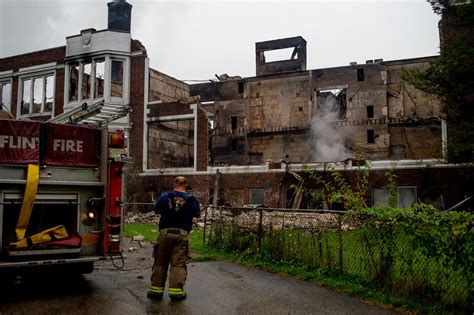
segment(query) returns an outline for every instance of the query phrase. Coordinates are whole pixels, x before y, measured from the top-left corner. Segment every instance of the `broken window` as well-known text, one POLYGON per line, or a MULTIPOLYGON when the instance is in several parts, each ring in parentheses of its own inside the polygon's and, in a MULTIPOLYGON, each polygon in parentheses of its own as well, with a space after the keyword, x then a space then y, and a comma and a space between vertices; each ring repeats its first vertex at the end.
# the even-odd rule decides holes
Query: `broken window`
POLYGON ((238 84, 238 93, 243 93, 244 91, 244 83, 243 81, 239 81, 238 84))
POLYGON ((22 85, 22 99, 20 111, 20 115, 40 114, 49 113, 49 115, 52 111, 54 99, 54 74, 49 74, 30 78, 22 79, 21 83, 22 85))
MULTIPOLYGON (((69 94, 68 101, 71 102, 86 100, 96 99, 104 97, 105 71, 106 66, 104 58, 100 58, 82 62, 74 62, 69 65, 69 84, 68 88, 69 94)), ((112 59, 110 62, 110 81, 111 87, 110 97, 122 98, 123 96, 124 68, 125 64, 124 60, 112 59)))
POLYGON ((69 66, 69 100, 70 102, 79 100, 78 99, 79 87, 78 83, 79 81, 79 74, 80 70, 79 63, 74 63, 69 66))
POLYGON ((237 116, 231 116, 231 127, 233 130, 237 129, 237 116))
POLYGON ((358 68, 357 71, 357 81, 364 81, 365 79, 365 69, 363 68, 358 68))
POLYGON ((33 104, 32 113, 40 113, 41 111, 42 104, 44 92, 43 85, 43 79, 42 77, 40 78, 34 78, 33 81, 33 104))
POLYGON ((111 97, 115 97, 119 98, 123 97, 123 70, 124 62, 121 60, 117 60, 113 59, 111 62, 111 67, 112 71, 111 76, 111 97))
POLYGON ((95 72, 94 96, 94 98, 102 98, 104 95, 104 84, 105 66, 105 62, 102 58, 102 60, 98 59, 100 60, 95 60, 94 64, 95 72))
POLYGON ((368 131, 367 129, 367 143, 370 144, 374 144, 375 142, 375 134, 373 129, 369 129, 368 131))
POLYGON ((331 113, 335 113, 336 119, 346 119, 347 103, 347 88, 341 88, 339 89, 333 89, 321 90, 317 91, 317 105, 319 112, 323 115, 331 113))
POLYGON ((175 168, 194 167, 194 119, 187 119, 185 120, 175 120, 155 122, 149 124, 148 133, 148 167, 152 169, 175 168))
POLYGON ((50 75, 45 78, 45 91, 44 108, 44 112, 52 112, 54 96, 54 75, 50 75))
POLYGON ((249 204, 252 205, 265 205, 265 189, 250 189, 249 192, 249 204))
POLYGON ((25 79, 27 80, 23 80, 23 85, 22 90, 23 96, 22 94, 21 114, 22 115, 26 115, 30 114, 31 94, 31 89, 32 79, 25 79))
POLYGON ((11 84, 10 80, 5 82, 0 82, 0 99, 1 105, 0 103, 1 110, 7 111, 11 111, 11 84))
POLYGON ((87 62, 83 63, 82 86, 82 99, 90 99, 91 97, 91 85, 92 71, 92 67, 91 62, 87 62))
POLYGON ((374 118, 374 107, 371 105, 367 105, 367 118, 369 119, 374 118))

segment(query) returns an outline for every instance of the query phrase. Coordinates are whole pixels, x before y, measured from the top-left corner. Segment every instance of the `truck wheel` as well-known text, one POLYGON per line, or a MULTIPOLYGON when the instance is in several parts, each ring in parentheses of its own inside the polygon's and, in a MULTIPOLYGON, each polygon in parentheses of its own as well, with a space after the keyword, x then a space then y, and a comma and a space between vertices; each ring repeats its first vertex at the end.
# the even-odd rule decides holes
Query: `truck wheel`
POLYGON ((89 274, 93 272, 94 268, 94 262, 83 262, 85 263, 80 263, 77 265, 77 269, 78 273, 83 274, 89 274))

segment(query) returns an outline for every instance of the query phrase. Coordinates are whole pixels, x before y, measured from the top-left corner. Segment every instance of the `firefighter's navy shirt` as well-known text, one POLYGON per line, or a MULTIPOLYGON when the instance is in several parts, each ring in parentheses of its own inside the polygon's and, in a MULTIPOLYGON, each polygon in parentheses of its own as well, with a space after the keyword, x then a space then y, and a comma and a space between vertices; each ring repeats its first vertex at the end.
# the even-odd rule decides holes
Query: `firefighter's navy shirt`
POLYGON ((197 199, 182 192, 174 191, 161 194, 154 207, 154 211, 158 214, 160 214, 159 229, 172 228, 176 228, 183 229, 189 232, 192 228, 192 223, 193 217, 200 217, 200 206, 197 199), (175 209, 172 208, 171 200, 175 200, 175 209), (181 206, 177 204, 181 202, 181 206))

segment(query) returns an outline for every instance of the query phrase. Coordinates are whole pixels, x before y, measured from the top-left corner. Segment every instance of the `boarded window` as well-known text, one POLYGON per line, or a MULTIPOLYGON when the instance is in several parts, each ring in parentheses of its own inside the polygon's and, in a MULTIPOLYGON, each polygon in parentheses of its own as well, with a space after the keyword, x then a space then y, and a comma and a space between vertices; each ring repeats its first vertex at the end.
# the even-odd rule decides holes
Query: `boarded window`
POLYGON ((382 205, 389 205, 389 192, 387 188, 374 188, 373 191, 372 200, 372 204, 373 206, 382 205))
POLYGON ((249 204, 254 205, 265 205, 265 189, 250 189, 249 192, 249 204))
POLYGON ((405 208, 409 207, 414 204, 417 200, 417 196, 416 187, 398 187, 397 189, 398 197, 397 202, 397 206, 401 208, 405 208))

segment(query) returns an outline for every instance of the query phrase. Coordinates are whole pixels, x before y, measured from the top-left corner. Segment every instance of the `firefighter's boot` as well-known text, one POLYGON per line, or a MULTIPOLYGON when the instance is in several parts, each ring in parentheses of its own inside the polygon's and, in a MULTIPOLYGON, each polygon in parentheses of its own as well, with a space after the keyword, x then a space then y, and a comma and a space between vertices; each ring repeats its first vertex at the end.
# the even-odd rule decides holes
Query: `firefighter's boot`
POLYGON ((164 288, 162 287, 158 287, 150 285, 149 289, 147 293, 147 297, 150 299, 157 300, 161 300, 163 297, 164 288))
POLYGON ((169 288, 168 294, 169 294, 170 299, 172 302, 179 301, 186 299, 186 294, 183 289, 179 288, 169 288))

